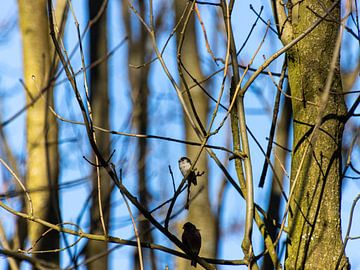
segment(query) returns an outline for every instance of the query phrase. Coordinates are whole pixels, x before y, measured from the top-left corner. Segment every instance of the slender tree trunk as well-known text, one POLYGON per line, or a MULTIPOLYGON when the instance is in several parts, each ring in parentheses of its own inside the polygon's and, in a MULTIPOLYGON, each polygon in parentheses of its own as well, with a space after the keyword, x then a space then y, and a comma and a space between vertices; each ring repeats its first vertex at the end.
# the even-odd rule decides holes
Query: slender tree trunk
MULTIPOLYGON (((132 90, 133 112, 133 126, 136 131, 141 134, 146 134, 148 130, 148 100, 149 90, 147 82, 149 75, 149 64, 137 69, 129 67, 129 79, 132 90)), ((147 33, 143 27, 141 26, 139 31, 134 31, 126 1, 123 6, 123 15, 129 40, 129 47, 128 60, 130 65, 141 65, 145 63, 150 59, 147 44, 149 42, 147 38, 147 33)), ((138 179, 138 186, 139 202, 147 209, 149 204, 150 194, 148 188, 146 172, 147 170, 146 164, 148 144, 147 146, 147 140, 138 140, 138 155, 137 165, 138 179)), ((153 242, 153 236, 150 230, 150 224, 146 219, 138 222, 138 228, 140 235, 140 240, 148 242, 153 242)), ((155 252, 151 249, 143 249, 143 262, 149 262, 150 269, 157 270, 155 252)), ((134 270, 140 269, 138 249, 134 250, 134 270)), ((139 1, 139 12, 142 17, 146 17, 144 1, 139 1)))
MULTIPOLYGON (((217 248, 215 218, 212 212, 209 199, 208 176, 208 161, 206 152, 204 149, 201 155, 195 166, 200 172, 205 171, 204 175, 198 178, 198 182, 197 186, 191 185, 191 200, 187 220, 193 223, 200 230, 203 241, 200 252, 200 256, 211 257, 215 257, 217 248)), ((201 70, 199 54, 197 47, 197 42, 195 30, 195 12, 191 16, 185 32, 184 33, 185 37, 181 52, 181 60, 186 71, 182 67, 182 72, 187 85, 183 82, 181 86, 184 94, 183 95, 187 105, 191 108, 189 96, 190 94, 192 101, 195 105, 196 112, 204 127, 206 127, 208 112, 208 98, 204 92, 200 87, 194 87, 188 93, 185 88, 194 83, 193 79, 186 73, 188 73, 199 82, 205 77, 201 70)), ((193 141, 198 141, 198 137, 189 123, 185 119, 186 140, 193 141)), ((176 19, 175 24, 179 22, 181 15, 185 8, 186 2, 179 0, 175 0, 176 19)), ((200 148, 198 147, 187 146, 187 156, 192 160, 196 157, 200 148)), ((190 262, 182 259, 178 259, 177 264, 177 269, 190 269, 190 262)), ((184 21, 182 21, 177 30, 177 39, 179 47, 180 33, 183 28, 184 21)), ((180 224, 179 228, 182 233, 182 224, 180 224)))
MULTIPOLYGON (((48 114, 48 106, 53 104, 52 90, 45 93, 45 97, 38 100, 27 110, 27 149, 28 153, 27 174, 27 189, 32 190, 42 187, 44 188, 42 192, 31 193, 34 215, 55 224, 59 222, 58 195, 57 196, 58 174, 57 131, 56 119, 53 116, 48 114)), ((27 1, 19 0, 20 25, 23 41, 24 79, 27 90, 27 102, 30 102, 47 84, 51 75, 50 68, 51 64, 50 45, 50 41, 48 33, 47 6, 44 0, 35 1, 30 5, 27 1)), ((43 226, 30 222, 28 229, 29 240, 33 243, 41 238, 35 247, 35 250, 50 250, 59 248, 59 236, 57 232, 51 231, 43 237, 41 235, 47 230, 43 226)), ((59 253, 39 253, 36 256, 42 259, 58 264, 59 258, 59 253)), ((32 210, 28 208, 28 212, 32 210)))
MULTIPOLYGON (((107 61, 104 61, 90 70, 90 94, 94 125, 109 129, 109 107, 108 84, 108 72, 107 61)), ((92 63, 103 57, 107 54, 107 21, 105 1, 89 0, 89 19, 95 21, 90 30, 90 62, 92 63)), ((106 231, 109 231, 110 202, 111 194, 111 182, 105 170, 100 168, 99 172, 100 182, 100 187, 101 205, 106 231)), ((104 234, 100 216, 98 182, 96 168, 93 169, 93 192, 91 212, 91 233, 96 234, 104 234)), ((108 243, 99 241, 89 241, 86 252, 87 258, 91 258, 108 250, 108 243)), ((102 132, 97 132, 96 135, 97 144, 104 157, 109 157, 110 151, 109 152, 110 145, 109 134, 102 132)), ((103 256, 88 264, 88 269, 108 269, 108 256, 103 256)))
MULTIPOLYGON (((316 123, 320 108, 321 98, 328 75, 337 37, 339 32, 339 24, 331 21, 322 21, 318 27, 296 45, 288 54, 289 80, 292 95, 293 121, 293 154, 291 176, 291 189, 295 190, 291 198, 291 207, 294 215, 289 215, 288 228, 287 256, 285 265, 287 269, 334 269, 343 248, 343 243, 341 237, 340 213, 341 161, 341 144, 344 125, 342 118, 346 112, 339 70, 339 60, 335 70, 328 100, 324 110, 320 127, 317 132, 317 139, 310 142, 312 132, 316 123), (310 102, 318 104, 313 106, 310 102)), ((290 20, 292 24, 292 30, 295 37, 304 32, 318 18, 315 14, 324 14, 324 8, 328 9, 333 3, 333 1, 304 0, 297 3, 292 9, 290 20)), ((340 21, 340 2, 330 14, 332 19, 340 21)), ((347 268, 349 263, 344 255, 340 267, 347 268)))
MULTIPOLYGON (((284 178, 284 169, 286 169, 287 159, 289 155, 285 149, 288 148, 291 116, 291 101, 287 98, 285 98, 283 104, 281 112, 281 116, 278 125, 276 133, 275 143, 280 146, 275 146, 274 153, 274 170, 272 180, 271 190, 271 194, 269 200, 268 216, 272 221, 267 223, 267 228, 270 235, 274 243, 277 236, 278 230, 274 223, 278 224, 281 223, 280 209, 281 202, 284 201, 281 188, 279 184, 275 178, 279 180, 281 185, 283 186, 284 178)), ((264 257, 264 261, 262 269, 278 269, 279 265, 274 266, 273 262, 267 253, 264 257)), ((287 91, 289 95, 291 91, 287 91)))

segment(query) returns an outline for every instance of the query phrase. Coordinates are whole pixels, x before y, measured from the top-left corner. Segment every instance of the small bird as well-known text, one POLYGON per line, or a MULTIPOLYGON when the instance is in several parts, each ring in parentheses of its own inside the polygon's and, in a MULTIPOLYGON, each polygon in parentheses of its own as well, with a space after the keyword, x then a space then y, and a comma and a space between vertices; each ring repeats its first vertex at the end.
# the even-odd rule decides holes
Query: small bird
POLYGON ((191 184, 197 185, 197 180, 195 170, 191 170, 191 168, 192 164, 190 159, 186 157, 181 157, 178 162, 179 164, 179 168, 181 172, 184 177, 187 176, 188 185, 187 188, 187 200, 185 205, 185 209, 189 210, 190 198, 190 190, 191 184))
POLYGON ((179 164, 179 168, 181 172, 184 177, 188 174, 189 173, 188 177, 187 178, 189 186, 192 184, 197 185, 197 181, 195 172, 193 169, 191 172, 190 170, 191 168, 192 164, 190 159, 186 157, 181 157, 178 162, 179 164))
POLYGON ((182 242, 187 249, 191 252, 192 257, 191 266, 197 267, 196 266, 196 260, 195 260, 199 253, 201 246, 201 236, 199 231, 196 227, 195 225, 190 222, 188 222, 183 225, 184 232, 183 230, 182 238, 182 242))

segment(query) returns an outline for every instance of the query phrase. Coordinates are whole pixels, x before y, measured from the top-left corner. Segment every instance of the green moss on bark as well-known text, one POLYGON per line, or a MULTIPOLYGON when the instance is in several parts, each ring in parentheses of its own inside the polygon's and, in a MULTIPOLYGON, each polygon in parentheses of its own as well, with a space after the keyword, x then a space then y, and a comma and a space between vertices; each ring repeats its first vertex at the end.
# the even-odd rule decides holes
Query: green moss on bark
MULTIPOLYGON (((291 176, 291 187, 295 185, 291 203, 293 215, 289 215, 289 228, 286 265, 286 269, 334 269, 343 247, 340 223, 341 153, 341 144, 344 124, 341 117, 347 113, 342 92, 340 75, 338 67, 335 71, 330 95, 323 114, 323 120, 314 144, 309 146, 309 139, 316 123, 319 112, 319 103, 329 71, 339 27, 336 23, 323 21, 317 28, 295 46, 289 54, 288 58, 289 74, 289 81, 293 98, 292 103, 294 119, 293 130, 293 154, 291 176)), ((299 15, 297 24, 293 24, 294 35, 296 36, 305 31, 317 18, 310 9, 319 14, 325 13, 317 1, 302 1, 299 5, 299 15)), ((332 11, 333 18, 340 18, 340 5, 332 11)), ((348 262, 344 255, 341 264, 342 268, 348 268, 348 262)), ((325 0, 324 4, 329 7, 333 2, 325 0)))

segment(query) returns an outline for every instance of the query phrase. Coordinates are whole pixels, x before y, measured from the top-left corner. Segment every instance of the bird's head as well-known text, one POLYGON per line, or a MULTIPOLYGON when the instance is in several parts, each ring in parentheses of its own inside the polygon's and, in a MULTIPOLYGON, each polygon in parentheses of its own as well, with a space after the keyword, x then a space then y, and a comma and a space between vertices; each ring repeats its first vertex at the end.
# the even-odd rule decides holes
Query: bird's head
POLYGON ((183 229, 186 230, 197 230, 196 226, 190 222, 186 222, 183 226, 183 229))
POLYGON ((189 158, 185 157, 182 157, 178 160, 179 164, 182 163, 190 163, 191 165, 191 160, 189 158))

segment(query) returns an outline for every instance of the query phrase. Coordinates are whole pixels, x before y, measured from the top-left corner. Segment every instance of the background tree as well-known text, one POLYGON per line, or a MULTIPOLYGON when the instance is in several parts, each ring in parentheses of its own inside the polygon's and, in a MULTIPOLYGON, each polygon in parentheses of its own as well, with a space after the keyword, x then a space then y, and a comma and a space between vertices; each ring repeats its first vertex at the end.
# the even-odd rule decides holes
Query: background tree
MULTIPOLYGON (((37 216, 52 223, 59 223, 61 219, 59 210, 58 187, 58 174, 57 125, 56 118, 48 111, 48 106, 53 106, 53 93, 51 85, 57 64, 55 52, 53 48, 47 33, 48 26, 47 9, 47 5, 46 1, 39 1, 33 5, 29 5, 23 1, 19 1, 20 27, 22 31, 23 45, 24 73, 24 87, 27 93, 27 101, 33 104, 27 112, 27 171, 26 184, 28 189, 37 191, 31 194, 32 203, 29 202, 27 212, 37 216), (42 94, 42 89, 48 90, 42 94)), ((28 231, 29 239, 33 243, 38 242, 34 249, 39 251, 46 250, 53 250, 59 248, 59 236, 57 231, 49 231, 46 238, 41 236, 47 229, 35 223, 29 223, 28 231)), ((58 252, 54 256, 49 253, 38 253, 37 256, 42 259, 56 263, 58 263, 58 252)), ((61 24, 65 6, 63 1, 58 1, 57 18, 60 24, 60 29, 59 33, 61 33, 61 24)))
MULTIPOLYGON (((110 217, 111 183, 106 171, 101 168, 97 167, 93 169, 92 184, 92 202, 90 220, 91 229, 89 230, 94 234, 102 234, 106 233, 110 230, 109 223, 110 217)), ((101 61, 99 64, 90 70, 90 99, 94 125, 103 127, 109 130, 109 113, 108 74, 107 61, 101 61)), ((89 0, 89 22, 91 23, 89 44, 90 50, 90 63, 94 63, 104 58, 108 54, 107 45, 107 17, 106 15, 107 1, 99 1, 89 0)), ((101 242, 89 241, 86 251, 86 255, 90 260, 108 249, 108 242, 101 242)), ((96 141, 104 156, 110 157, 110 139, 108 134, 101 132, 96 132, 96 141)), ((104 256, 95 260, 88 264, 88 269, 108 269, 108 256, 104 256)))
MULTIPOLYGON (((281 213, 279 207, 281 204, 282 199, 284 195, 284 182, 285 178, 284 167, 286 168, 289 152, 288 148, 291 116, 291 104, 289 98, 284 98, 281 108, 281 115, 280 119, 276 128, 276 135, 275 140, 276 144, 274 151, 274 169, 272 178, 271 189, 271 193, 269 198, 268 217, 268 222, 267 224, 269 232, 273 241, 276 241, 278 230, 276 224, 280 224, 281 220, 281 213)), ((264 256, 263 269, 267 269, 278 268, 280 265, 274 266, 269 255, 268 254, 264 256)), ((291 93, 288 90, 287 93, 291 93)), ((279 252, 280 255, 280 249, 279 252)))
MULTIPOLYGON (((138 21, 131 17, 131 12, 127 7, 127 3, 123 1, 122 8, 122 13, 127 35, 129 39, 128 46, 128 74, 131 90, 132 104, 133 108, 132 113, 132 126, 135 132, 141 134, 148 134, 148 117, 149 119, 148 106, 149 88, 148 83, 150 66, 146 64, 150 59, 150 53, 148 49, 148 38, 145 29, 140 26, 138 21), (135 28, 140 27, 140 32, 135 28)), ((151 199, 151 195, 148 189, 149 185, 147 176, 148 145, 146 140, 139 140, 137 147, 136 167, 138 176, 138 182, 137 187, 140 203, 148 210, 151 199)), ((140 218, 138 224, 140 239, 147 242, 154 242, 153 238, 150 223, 146 220, 140 218)), ((151 269, 157 269, 154 251, 150 250, 144 250, 144 261, 150 261, 151 269)), ((146 13, 146 7, 145 2, 139 0, 139 11, 142 18, 146 13)), ((135 250, 134 259, 134 269, 140 269, 138 250, 135 250)))
MULTIPOLYGON (((196 81, 202 81, 204 77, 201 67, 200 58, 198 50, 197 37, 195 29, 196 16, 195 7, 181 0, 174 1, 175 15, 175 24, 177 36, 177 54, 178 70, 181 81, 181 91, 187 107, 196 106, 192 112, 192 118, 198 117, 203 128, 206 128, 208 115, 208 98, 203 90, 208 85, 198 85, 189 90, 190 86, 196 81)), ((206 152, 202 149, 188 145, 186 149, 187 156, 194 162, 194 167, 200 172, 204 171, 208 173, 198 178, 198 185, 192 185, 190 188, 190 202, 187 220, 195 224, 197 228, 201 230, 201 235, 207 241, 202 244, 200 256, 215 257, 216 253, 215 230, 215 219, 211 209, 209 197, 209 177, 208 160, 206 152)), ((186 133, 185 137, 187 141, 195 141, 200 142, 195 132, 185 116, 184 121, 186 133)), ((189 269, 188 261, 180 260, 177 263, 177 269, 189 269)), ((182 220, 179 224, 179 232, 182 232, 182 226, 186 221, 182 220)))

